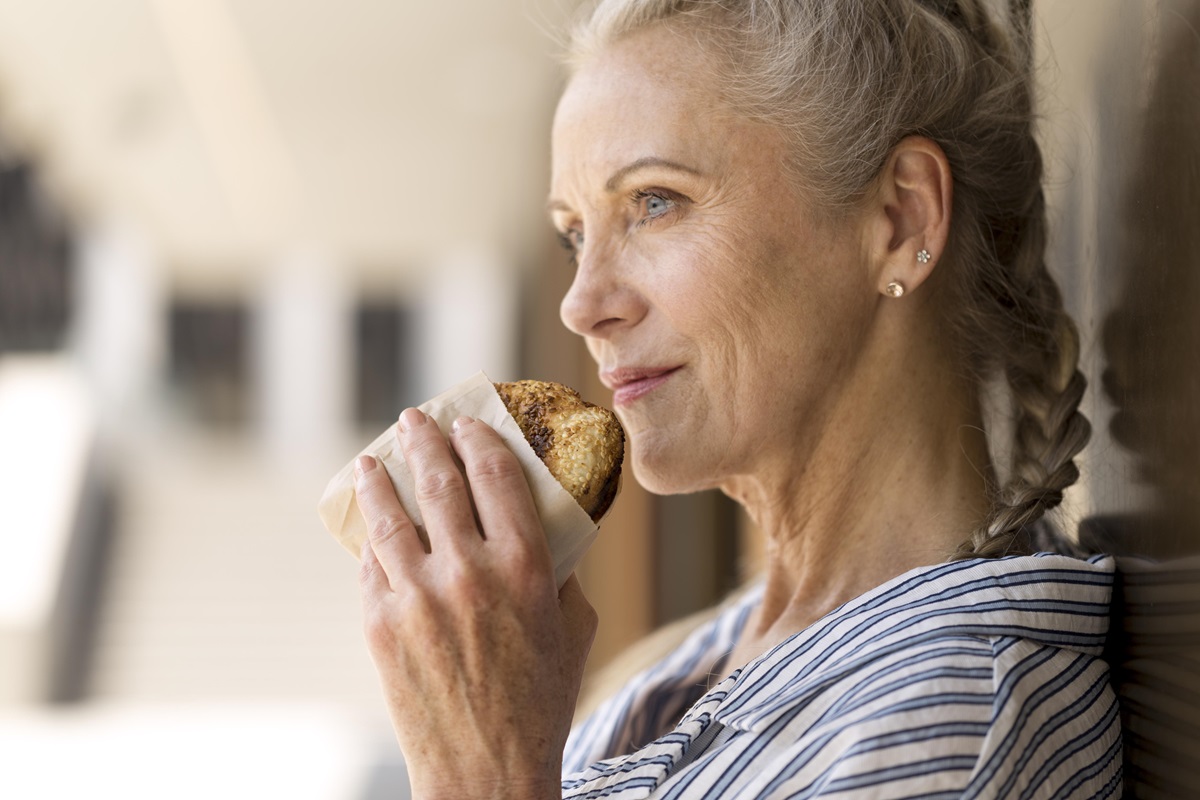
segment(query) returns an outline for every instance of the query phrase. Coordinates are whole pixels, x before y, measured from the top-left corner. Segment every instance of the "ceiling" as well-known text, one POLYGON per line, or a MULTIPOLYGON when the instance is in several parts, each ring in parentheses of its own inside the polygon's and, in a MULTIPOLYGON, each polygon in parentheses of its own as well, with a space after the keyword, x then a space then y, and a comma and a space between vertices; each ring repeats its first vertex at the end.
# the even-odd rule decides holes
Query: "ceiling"
POLYGON ((0 135, 10 148, 35 159, 54 195, 84 224, 116 219, 136 227, 169 270, 235 279, 298 247, 314 248, 355 269, 417 270, 448 249, 475 248, 517 259, 539 235, 547 174, 549 118, 561 79, 549 30, 560 27, 572 0, 342 0, 37 0, 0 0, 0 135))

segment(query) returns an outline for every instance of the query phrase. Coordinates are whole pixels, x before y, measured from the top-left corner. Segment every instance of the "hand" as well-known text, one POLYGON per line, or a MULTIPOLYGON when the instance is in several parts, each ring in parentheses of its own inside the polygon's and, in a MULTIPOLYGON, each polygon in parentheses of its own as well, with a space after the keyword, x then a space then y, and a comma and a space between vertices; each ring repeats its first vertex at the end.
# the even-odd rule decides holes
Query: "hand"
POLYGON ((467 418, 456 421, 449 445, 436 424, 417 409, 405 410, 397 434, 413 479, 428 541, 424 544, 397 499, 385 469, 369 456, 358 460, 355 492, 369 531, 360 577, 368 646, 380 676, 390 714, 417 798, 560 798, 561 760, 585 661, 596 629, 596 616, 574 576, 557 592, 544 533, 519 462, 490 426, 467 418), (466 479, 452 458, 450 445, 464 464, 466 479))

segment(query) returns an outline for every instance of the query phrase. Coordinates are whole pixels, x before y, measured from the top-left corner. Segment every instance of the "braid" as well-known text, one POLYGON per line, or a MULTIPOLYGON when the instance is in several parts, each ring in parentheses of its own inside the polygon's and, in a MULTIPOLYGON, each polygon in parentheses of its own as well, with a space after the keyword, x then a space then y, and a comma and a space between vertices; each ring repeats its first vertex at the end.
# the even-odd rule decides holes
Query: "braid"
POLYGON ((1079 340, 1075 326, 1064 310, 1058 286, 1048 272, 1043 259, 1045 222, 1043 195, 1039 182, 1012 269, 1013 284, 993 296, 999 309, 1005 310, 1010 331, 1004 369, 1016 412, 1010 475, 1006 483, 993 493, 991 513, 954 554, 956 558, 999 556, 1028 551, 1033 525, 1049 510, 1061 504, 1064 490, 1080 477, 1074 458, 1090 439, 1090 424, 1078 409, 1087 384, 1078 368, 1079 340))
MULTIPOLYGON (((975 364, 981 377, 997 369, 1002 372, 1010 389, 1015 415, 1009 476, 1004 484, 992 490, 990 514, 957 549, 954 558, 993 557, 1030 551, 1036 522, 1062 502, 1064 491, 1080 477, 1074 459, 1090 439, 1091 426, 1079 409, 1087 382, 1078 368, 1079 338, 1075 325, 1063 307, 1061 293, 1045 262, 1046 219, 1040 150, 1032 134, 1028 40, 1013 42, 1008 48, 988 46, 996 34, 979 39, 1002 63, 1001 48, 1011 58, 1008 90, 1013 94, 1012 107, 1024 109, 1022 124, 1006 132, 1016 140, 1020 158, 1012 167, 1013 189, 1023 187, 1027 201, 1006 207, 1002 195, 978 199, 976 249, 977 270, 964 270, 974 308, 967 321, 968 363, 975 364)), ((1013 0, 1009 9, 1015 38, 1029 35, 1028 1, 1013 0)))

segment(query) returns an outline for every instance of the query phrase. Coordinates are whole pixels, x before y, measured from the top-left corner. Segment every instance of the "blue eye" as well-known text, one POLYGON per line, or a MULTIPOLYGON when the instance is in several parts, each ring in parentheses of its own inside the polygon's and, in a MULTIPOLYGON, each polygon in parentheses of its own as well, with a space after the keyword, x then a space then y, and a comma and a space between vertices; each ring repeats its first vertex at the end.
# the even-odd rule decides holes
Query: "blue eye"
POLYGON ((582 247, 584 239, 582 232, 575 229, 572 229, 565 232, 558 233, 558 239, 561 247, 569 251, 575 251, 582 247))
POLYGON ((667 212, 671 206, 670 201, 665 198, 653 195, 646 197, 646 211, 648 216, 655 217, 667 212))
POLYGON ((558 233, 558 240, 561 247, 569 253, 568 263, 574 266, 577 262, 578 252, 583 244, 583 233, 575 229, 571 229, 567 231, 558 233))
POLYGON ((678 204, 677 200, 668 193, 662 190, 654 190, 638 189, 632 193, 631 198, 637 207, 641 217, 638 221, 638 225, 660 218, 676 210, 678 204))

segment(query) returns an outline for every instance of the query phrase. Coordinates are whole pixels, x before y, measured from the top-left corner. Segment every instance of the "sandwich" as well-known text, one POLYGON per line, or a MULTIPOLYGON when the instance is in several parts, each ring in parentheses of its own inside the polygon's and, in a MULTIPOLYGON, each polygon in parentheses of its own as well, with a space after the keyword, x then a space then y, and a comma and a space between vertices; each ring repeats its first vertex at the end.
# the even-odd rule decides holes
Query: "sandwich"
MULTIPOLYGON (((577 392, 563 385, 540 381, 494 383, 481 372, 419 406, 446 432, 460 415, 470 415, 494 428, 517 458, 527 478, 546 537, 560 588, 595 538, 599 524, 617 494, 624 451, 624 433, 613 412, 584 401, 577 392)), ((366 523, 357 506, 352 459, 329 482, 317 508, 321 519, 334 538, 356 558, 367 538, 366 523)), ((415 485, 392 425, 359 454, 373 456, 385 467, 402 506, 423 537, 424 523, 415 494, 415 485)))
POLYGON ((617 494, 624 451, 624 433, 614 413, 607 409, 584 401, 578 392, 564 385, 545 381, 526 380, 493 384, 509 413, 518 424, 525 439, 553 476, 571 495, 595 523, 606 514, 617 494))

